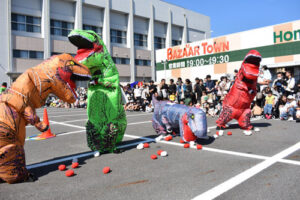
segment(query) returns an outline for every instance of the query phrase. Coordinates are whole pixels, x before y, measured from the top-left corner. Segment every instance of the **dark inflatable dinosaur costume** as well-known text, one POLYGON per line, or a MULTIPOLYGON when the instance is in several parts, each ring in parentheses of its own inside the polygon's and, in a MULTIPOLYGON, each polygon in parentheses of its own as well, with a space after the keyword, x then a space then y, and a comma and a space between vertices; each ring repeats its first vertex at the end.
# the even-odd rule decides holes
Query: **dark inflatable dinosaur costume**
POLYGON ((48 129, 47 125, 40 121, 39 117, 36 114, 35 109, 39 108, 45 104, 45 101, 49 94, 52 93, 62 100, 69 103, 74 103, 77 98, 75 90, 76 87, 75 80, 85 80, 90 78, 90 72, 88 68, 77 62, 70 54, 61 54, 63 55, 54 56, 33 68, 30 68, 21 75, 18 78, 11 86, 11 87, 1 94, 0 99, 0 179, 1 179, 9 183, 14 183, 29 180, 34 181, 35 177, 27 171, 25 161, 24 145, 26 132, 25 126, 28 124, 35 126, 38 130, 43 132, 48 129))
POLYGON ((205 112, 200 109, 193 107, 185 106, 187 105, 176 104, 169 101, 158 101, 153 94, 152 100, 154 107, 154 111, 152 119, 152 125, 155 130, 159 135, 163 136, 167 134, 171 134, 172 132, 179 133, 181 137, 185 142, 189 142, 194 141, 199 138, 207 139, 207 121, 205 112))
POLYGON ((259 69, 260 63, 262 58, 259 52, 255 50, 251 50, 245 57, 242 64, 240 69, 236 77, 235 82, 229 92, 224 99, 223 104, 223 108, 221 113, 217 121, 216 120, 217 125, 217 129, 221 129, 225 128, 226 124, 233 119, 237 119, 239 126, 246 131, 244 131, 245 135, 251 135, 253 127, 250 122, 251 112, 250 107, 251 103, 256 95, 257 91, 256 92, 257 80, 259 73, 259 69))

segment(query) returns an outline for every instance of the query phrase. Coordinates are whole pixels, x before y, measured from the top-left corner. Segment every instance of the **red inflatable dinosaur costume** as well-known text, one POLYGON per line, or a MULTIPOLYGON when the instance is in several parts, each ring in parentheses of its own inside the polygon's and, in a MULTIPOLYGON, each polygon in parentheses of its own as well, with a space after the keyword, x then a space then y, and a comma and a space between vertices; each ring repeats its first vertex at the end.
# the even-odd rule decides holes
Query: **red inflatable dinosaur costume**
POLYGON ((251 50, 245 57, 240 69, 236 77, 235 82, 228 94, 226 96, 223 102, 223 109, 220 115, 218 120, 216 121, 217 125, 217 129, 221 129, 225 128, 226 123, 234 119, 238 120, 239 126, 243 129, 247 131, 243 132, 247 135, 252 135, 250 130, 254 128, 250 123, 251 112, 250 107, 251 103, 256 95, 257 91, 256 90, 257 80, 259 73, 259 69, 261 58, 261 56, 259 52, 255 50, 251 50))

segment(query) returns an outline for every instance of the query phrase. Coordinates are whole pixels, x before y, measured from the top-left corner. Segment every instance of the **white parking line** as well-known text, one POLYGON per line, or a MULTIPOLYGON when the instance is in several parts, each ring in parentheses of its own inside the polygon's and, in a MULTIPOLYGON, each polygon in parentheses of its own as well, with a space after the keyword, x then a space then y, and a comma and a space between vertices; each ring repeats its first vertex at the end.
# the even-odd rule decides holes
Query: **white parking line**
MULTIPOLYGON (((60 159, 49 161, 44 162, 35 164, 27 165, 26 167, 27 169, 31 169, 45 166, 49 165, 56 164, 67 161, 72 160, 74 158, 81 158, 91 156, 95 153, 93 152, 89 152, 87 153, 79 154, 75 156, 70 156, 60 159)), ((139 142, 132 143, 121 145, 116 148, 118 148, 120 149, 129 147, 137 145, 142 142, 139 141, 139 142)), ((146 140, 143 142, 149 142, 152 140, 146 140)))
POLYGON ((269 158, 262 162, 239 174, 232 178, 217 186, 213 188, 194 198, 192 199, 195 200, 208 200, 213 199, 228 191, 233 188, 247 180, 257 174, 269 167, 278 162, 283 158, 287 156, 300 149, 300 142, 299 142, 294 145, 269 158))
MULTIPOLYGON (((257 159, 266 160, 270 158, 271 157, 258 155, 252 154, 250 154, 239 152, 225 150, 212 148, 208 147, 203 147, 203 150, 218 153, 232 155, 237 156, 250 158, 257 159)), ((68 124, 63 122, 51 121, 51 123, 54 123, 63 125, 76 128, 83 129, 80 131, 76 131, 59 134, 59 136, 67 135, 81 132, 85 131, 85 127, 83 126, 79 126, 71 124, 68 124)), ((300 166, 300 162, 298 161, 291 160, 285 159, 279 159, 278 162, 289 164, 298 165, 300 166)), ((137 139, 141 139, 146 140, 155 141, 155 139, 147 137, 136 136, 134 135, 125 134, 124 136, 131 138, 137 139)), ((175 142, 167 141, 159 141, 160 143, 169 144, 167 145, 183 146, 183 144, 175 142)), ((139 122, 136 122, 127 124, 128 126, 133 125, 140 124, 149 123, 152 121, 143 121, 139 122)), ((212 127, 208 127, 208 129, 215 128, 215 126, 210 126, 212 127)), ((192 146, 191 148, 197 148, 193 146, 192 146)), ((259 119, 257 119, 252 120, 255 121, 259 119)))
MULTIPOLYGON (((79 116, 86 115, 87 117, 87 113, 83 113, 85 114, 77 114, 63 115, 55 115, 53 116, 49 115, 49 119, 50 118, 57 117, 55 118, 60 117, 75 116, 79 116)), ((152 113, 143 113, 141 114, 136 114, 130 115, 126 115, 126 117, 132 117, 146 115, 152 115, 152 113)))

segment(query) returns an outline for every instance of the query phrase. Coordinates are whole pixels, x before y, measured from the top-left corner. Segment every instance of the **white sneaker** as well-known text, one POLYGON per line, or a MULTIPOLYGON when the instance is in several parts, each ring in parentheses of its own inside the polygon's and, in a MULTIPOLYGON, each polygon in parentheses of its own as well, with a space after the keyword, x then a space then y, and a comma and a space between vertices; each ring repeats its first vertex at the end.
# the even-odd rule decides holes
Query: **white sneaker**
POLYGON ((289 117, 288 120, 289 121, 293 121, 293 117, 289 117))
POLYGON ((139 144, 138 144, 136 148, 139 150, 144 149, 144 145, 145 144, 141 143, 139 144))
POLYGON ((219 135, 215 134, 213 136, 215 139, 219 137, 217 136, 219 135))
POLYGON ((242 132, 247 136, 248 136, 252 135, 252 131, 250 130, 246 130, 242 132))
POLYGON ((255 132, 259 132, 261 130, 259 128, 255 127, 254 130, 255 132))
POLYGON ((191 141, 189 142, 190 146, 195 146, 195 142, 193 141, 191 141))
POLYGON ((94 157, 99 157, 100 156, 100 152, 99 151, 95 151, 94 153, 94 157))
POLYGON ((162 140, 163 139, 163 135, 161 135, 155 138, 156 143, 157 142, 162 140))
POLYGON ((219 131, 219 136, 223 136, 224 132, 223 130, 219 130, 218 133, 219 131))

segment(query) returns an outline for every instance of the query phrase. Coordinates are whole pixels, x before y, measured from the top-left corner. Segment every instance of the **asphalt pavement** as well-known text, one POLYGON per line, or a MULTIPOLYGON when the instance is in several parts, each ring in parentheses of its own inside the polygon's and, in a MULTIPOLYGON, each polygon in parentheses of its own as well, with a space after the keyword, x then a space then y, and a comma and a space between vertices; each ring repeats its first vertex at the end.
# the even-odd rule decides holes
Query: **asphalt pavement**
MULTIPOLYGON (((38 177, 38 181, 31 183, 8 184, 0 182, 0 199, 100 199, 131 199, 179 200, 192 199, 241 199, 245 200, 262 199, 299 199, 300 193, 300 123, 275 120, 253 119, 253 125, 261 130, 250 136, 245 136, 233 120, 222 137, 214 138, 216 118, 208 118, 208 123, 210 139, 197 141, 203 146, 203 150, 198 150, 194 147, 185 149, 179 141, 179 136, 175 137, 170 141, 155 142, 154 138, 157 136, 152 127, 151 120, 153 114, 141 112, 127 112, 128 125, 123 142, 118 146, 126 151, 119 154, 105 154, 95 158, 86 143, 85 125, 87 118, 85 109, 66 109, 48 108, 51 129, 57 136, 50 139, 37 141, 31 140, 26 140, 25 147, 27 168, 38 177), (71 162, 74 157, 78 158, 80 167, 76 169, 74 177, 66 177, 64 172, 58 170, 58 164, 66 164, 68 169, 71 169, 71 162), (149 157, 161 149, 167 151, 169 156, 153 160, 149 157), (150 143, 150 148, 141 150, 136 149, 137 144, 145 142, 150 143), (103 174, 102 169, 108 165, 112 171, 108 174, 103 174), (231 136, 226 135, 228 131, 232 132, 231 136)), ((33 136, 40 132, 30 125, 27 129, 27 136, 33 136)), ((37 113, 41 118, 43 115, 43 109, 39 109, 37 113)))

